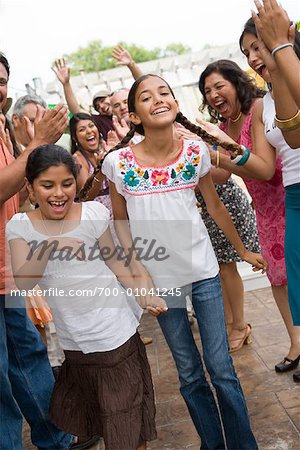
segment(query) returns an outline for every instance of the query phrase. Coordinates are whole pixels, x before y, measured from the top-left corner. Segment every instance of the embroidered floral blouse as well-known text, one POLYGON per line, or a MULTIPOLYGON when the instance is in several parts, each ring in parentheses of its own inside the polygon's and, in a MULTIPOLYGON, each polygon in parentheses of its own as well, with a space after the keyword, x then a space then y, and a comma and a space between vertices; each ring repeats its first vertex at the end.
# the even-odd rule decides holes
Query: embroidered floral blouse
POLYGON ((218 266, 212 246, 205 226, 197 209, 194 190, 200 178, 207 174, 211 167, 210 156, 206 146, 203 142, 198 141, 182 140, 182 149, 176 160, 166 166, 146 167, 138 163, 134 153, 134 146, 121 149, 111 153, 105 158, 102 171, 115 185, 118 192, 125 198, 132 236, 135 241, 135 246, 140 248, 143 263, 150 272, 157 287, 162 288, 172 288, 182 286, 189 283, 213 277, 218 273, 218 266))

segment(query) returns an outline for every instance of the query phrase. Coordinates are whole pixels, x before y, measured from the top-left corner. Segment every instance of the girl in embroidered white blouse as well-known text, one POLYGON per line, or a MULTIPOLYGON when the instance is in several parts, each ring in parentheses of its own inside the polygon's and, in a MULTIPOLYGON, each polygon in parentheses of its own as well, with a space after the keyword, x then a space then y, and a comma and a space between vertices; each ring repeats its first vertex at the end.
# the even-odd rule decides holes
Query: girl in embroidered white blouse
MULTIPOLYGON (((180 382, 180 390, 201 440, 202 448, 225 448, 222 426, 224 430, 227 448, 256 449, 257 445, 250 426, 245 400, 229 354, 217 261, 206 229, 197 209, 194 192, 196 185, 201 191, 209 213, 231 242, 242 259, 251 264, 254 271, 266 270, 266 263, 260 255, 247 251, 242 243, 225 206, 220 201, 210 175, 211 162, 209 152, 203 141, 192 141, 179 139, 174 130, 174 121, 179 122, 211 145, 221 145, 235 154, 243 153, 241 146, 222 143, 197 126, 189 122, 179 111, 178 103, 171 88, 161 77, 154 75, 144 75, 135 81, 129 93, 128 102, 131 124, 130 131, 120 144, 110 151, 81 191, 82 199, 87 195, 95 177, 100 180, 103 173, 110 181, 110 191, 117 235, 126 253, 130 254, 130 271, 139 279, 140 287, 146 290, 153 280, 156 289, 168 304, 168 311, 157 317, 176 364, 180 382), (186 304, 187 294, 192 298, 202 342, 203 356, 195 343, 188 319, 186 304), (162 257, 148 260, 145 256, 150 249, 145 248, 150 241, 156 243, 162 257), (138 145, 127 146, 135 130, 146 137, 138 145), (219 408, 205 376, 203 361, 216 390, 219 408), (139 247, 132 259, 132 247, 135 242, 144 243, 144 248, 139 247)), ((154 293, 150 289, 146 292, 149 296, 154 293)))

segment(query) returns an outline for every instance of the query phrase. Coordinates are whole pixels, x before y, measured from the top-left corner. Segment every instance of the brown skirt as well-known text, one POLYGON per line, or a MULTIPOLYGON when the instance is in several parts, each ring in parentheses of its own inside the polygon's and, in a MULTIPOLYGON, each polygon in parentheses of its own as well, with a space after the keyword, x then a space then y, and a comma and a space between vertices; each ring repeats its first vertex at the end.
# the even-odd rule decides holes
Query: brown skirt
POLYGON ((156 439, 154 394, 151 373, 144 344, 142 343, 138 332, 123 345, 112 351, 84 354, 78 351, 65 351, 65 358, 59 378, 55 385, 51 401, 50 412, 50 419, 58 428, 78 436, 91 436, 98 435, 104 438, 106 450, 135 450, 142 442, 156 439))

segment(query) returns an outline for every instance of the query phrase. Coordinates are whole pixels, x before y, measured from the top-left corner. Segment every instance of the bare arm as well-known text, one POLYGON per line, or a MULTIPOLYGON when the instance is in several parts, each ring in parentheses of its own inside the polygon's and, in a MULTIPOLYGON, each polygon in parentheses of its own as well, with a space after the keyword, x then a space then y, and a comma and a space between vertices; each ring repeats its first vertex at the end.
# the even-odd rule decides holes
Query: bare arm
MULTIPOLYGON (((271 79, 274 97, 275 106, 276 112, 276 116, 278 119, 285 120, 289 119, 295 116, 298 111, 298 107, 289 89, 285 80, 282 76, 280 72, 274 73, 274 71, 271 75, 271 79)), ((285 140, 288 145, 292 148, 297 149, 300 145, 300 122, 299 127, 294 130, 281 130, 285 140)), ((298 74, 299 84, 300 88, 300 69, 298 74)))
MULTIPOLYGON (((130 271, 135 280, 135 287, 139 289, 146 289, 146 292, 151 292, 151 290, 155 290, 152 280, 148 272, 139 259, 134 247, 134 244, 129 226, 125 199, 118 193, 114 183, 110 181, 110 194, 112 203, 114 219, 114 224, 117 235, 127 258, 127 262, 129 265, 130 271)), ((152 295, 148 295, 142 301, 149 306, 146 307, 151 314, 156 316, 162 312, 166 311, 166 303, 160 298, 152 295)))
POLYGON ((135 80, 139 78, 139 77, 143 75, 143 73, 141 70, 132 58, 131 55, 128 50, 127 50, 120 46, 113 48, 112 55, 114 59, 115 59, 118 65, 126 65, 130 71, 132 75, 135 80))
MULTIPOLYGON (((267 48, 271 51, 281 45, 291 42, 293 43, 295 35, 295 25, 291 26, 291 22, 287 13, 281 5, 275 0, 265 0, 261 3, 257 1, 255 3, 259 12, 259 16, 253 12, 252 16, 257 30, 267 48)), ((274 58, 283 78, 286 82, 296 104, 299 109, 300 107, 300 62, 293 48, 291 47, 287 47, 275 53, 274 58)))
POLYGON ((49 143, 55 143, 60 138, 68 124, 68 118, 67 109, 61 105, 57 105, 54 109, 44 111, 38 110, 35 122, 35 136, 22 154, 12 163, 1 170, 0 183, 0 204, 2 204, 11 197, 21 190, 21 189, 24 184, 25 170, 28 157, 32 150, 41 145, 49 143))
POLYGON ((55 251, 63 249, 65 250, 67 245, 72 249, 71 253, 76 253, 82 244, 82 241, 72 238, 49 237, 49 238, 41 242, 40 245, 36 245, 31 248, 25 240, 21 239, 13 239, 9 241, 11 253, 11 259, 14 278, 18 288, 22 290, 28 290, 33 288, 40 280, 42 278, 51 254, 55 251))
POLYGON ((120 282, 124 287, 131 288, 133 291, 137 287, 132 274, 128 266, 125 265, 125 261, 119 256, 111 235, 110 229, 108 228, 99 239, 99 245, 102 256, 106 264, 110 269, 117 277, 120 282))
MULTIPOLYGON (((244 177, 264 180, 268 180, 272 178, 275 172, 276 164, 276 156, 275 149, 270 145, 266 139, 262 119, 263 102, 261 100, 256 102, 253 114, 252 127, 252 152, 248 160, 245 165, 239 166, 233 163, 228 155, 220 152, 220 167, 221 167, 243 178, 244 177)), ((207 132, 223 141, 234 143, 235 141, 215 125, 198 119, 196 120, 202 125, 207 132)), ((212 163, 216 164, 216 151, 210 151, 212 163)))
POLYGON ((253 270, 255 271, 266 268, 266 263, 260 255, 246 250, 240 238, 228 211, 220 199, 215 189, 210 173, 201 178, 198 185, 204 200, 209 214, 223 232, 234 247, 239 256, 253 266, 253 270))
POLYGON ((69 109, 72 114, 75 114, 84 111, 84 110, 79 104, 76 98, 70 82, 70 68, 67 64, 64 58, 60 58, 62 59, 55 60, 54 65, 52 69, 56 75, 58 80, 60 81, 63 87, 65 98, 69 109))
POLYGON ((221 185, 226 184, 231 175, 231 173, 230 171, 223 168, 215 168, 213 167, 210 172, 211 172, 212 179, 214 183, 214 184, 218 184, 221 185))

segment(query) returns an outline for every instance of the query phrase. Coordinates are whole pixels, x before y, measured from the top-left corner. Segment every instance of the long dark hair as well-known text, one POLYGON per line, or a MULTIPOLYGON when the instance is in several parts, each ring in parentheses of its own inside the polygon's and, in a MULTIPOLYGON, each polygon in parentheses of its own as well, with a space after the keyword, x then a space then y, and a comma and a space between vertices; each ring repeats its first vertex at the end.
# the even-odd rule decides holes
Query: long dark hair
MULTIPOLYGON (((81 148, 76 135, 76 130, 78 122, 82 120, 88 120, 92 122, 96 125, 91 115, 87 114, 89 113, 80 112, 73 115, 69 122, 70 133, 71 143, 71 150, 70 148, 71 154, 74 154, 78 150, 83 153, 84 151, 84 155, 86 158, 86 152, 81 148)), ((99 132, 99 136, 100 138, 100 134, 99 132)))
MULTIPOLYGON (((258 37, 254 21, 253 20, 251 16, 244 25, 242 33, 239 39, 239 46, 242 53, 244 53, 243 43, 243 39, 246 33, 247 34, 251 34, 257 37, 258 37)), ((300 34, 296 26, 295 31, 295 35, 294 50, 298 58, 299 60, 300 58, 300 34)))
POLYGON ((43 172, 53 166, 58 166, 65 165, 70 171, 76 180, 77 174, 77 167, 75 163, 73 158, 67 150, 57 145, 51 144, 46 144, 41 146, 40 146, 33 150, 28 157, 25 173, 29 183, 32 184, 35 179, 43 172))
POLYGON ((213 107, 208 104, 205 91, 205 82, 207 77, 213 73, 219 73, 223 78, 231 83, 236 90, 237 96, 241 106, 241 111, 244 115, 248 113, 255 98, 262 97, 264 96, 266 92, 256 86, 254 79, 238 66, 234 61, 222 59, 209 64, 201 74, 199 80, 198 87, 203 97, 203 101, 201 107, 202 112, 207 107, 209 113, 215 122, 219 121, 226 121, 213 107))
MULTIPOLYGON (((243 150, 239 145, 220 141, 205 131, 205 130, 189 121, 181 112, 178 112, 175 121, 181 124, 190 131, 200 137, 206 142, 211 145, 220 146, 226 149, 230 152, 236 155, 244 152, 243 150)), ((93 174, 89 177, 80 192, 78 197, 82 200, 85 200, 88 196, 89 191, 91 188, 95 177, 101 170, 104 159, 110 153, 126 146, 133 137, 136 131, 144 136, 144 129, 142 125, 135 125, 131 123, 130 129, 126 136, 122 140, 122 141, 109 151, 99 163, 95 169, 93 174)), ((136 93, 139 86, 143 81, 151 77, 159 78, 167 85, 171 93, 175 99, 174 93, 171 88, 165 80, 157 75, 151 74, 146 74, 137 79, 133 84, 128 95, 128 107, 129 113, 135 112, 136 93)))

